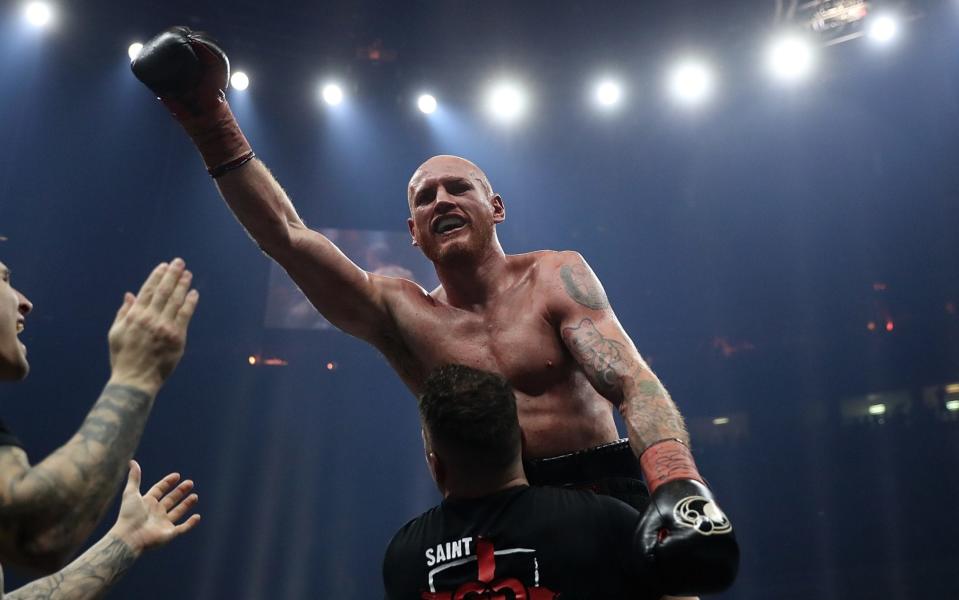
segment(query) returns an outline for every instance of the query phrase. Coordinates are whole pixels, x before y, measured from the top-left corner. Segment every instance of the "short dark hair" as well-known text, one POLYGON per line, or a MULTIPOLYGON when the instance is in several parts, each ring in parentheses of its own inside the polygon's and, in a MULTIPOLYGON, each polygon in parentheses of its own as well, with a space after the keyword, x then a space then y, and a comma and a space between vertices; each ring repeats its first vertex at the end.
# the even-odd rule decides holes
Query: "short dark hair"
POLYGON ((468 468, 487 472, 502 469, 510 465, 521 452, 521 434, 516 408, 515 396, 509 383, 502 376, 460 365, 452 364, 435 369, 426 380, 423 393, 419 396, 419 409, 422 421, 433 446, 462 468, 468 468))

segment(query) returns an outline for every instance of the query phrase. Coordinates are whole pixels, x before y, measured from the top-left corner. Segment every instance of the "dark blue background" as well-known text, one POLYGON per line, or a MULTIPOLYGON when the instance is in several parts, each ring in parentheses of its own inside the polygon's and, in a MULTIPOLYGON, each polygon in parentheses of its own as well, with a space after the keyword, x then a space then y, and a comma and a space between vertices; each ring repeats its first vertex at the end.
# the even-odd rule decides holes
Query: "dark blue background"
POLYGON ((959 6, 925 2, 894 48, 880 49, 860 40, 824 49, 813 80, 789 90, 771 83, 760 70, 760 50, 773 25, 772 2, 705 3, 465 2, 170 2, 63 2, 58 27, 39 33, 22 28, 18 3, 6 2, 0 18, 0 236, 0 256, 36 307, 24 335, 34 370, 26 383, 3 386, 2 414, 38 460, 73 434, 109 374, 105 334, 125 290, 135 290, 154 263, 179 255, 187 259, 202 297, 184 360, 158 400, 138 455, 150 480, 176 468, 197 479, 204 521, 194 533, 144 558, 114 592, 117 598, 380 598, 379 560, 394 529, 438 500, 423 463, 414 401, 374 350, 339 333, 274 331, 262 327, 269 265, 221 203, 189 141, 129 73, 126 46, 174 23, 210 30, 253 79, 251 89, 230 99, 256 150, 285 186, 305 220, 313 226, 405 230, 405 184, 414 167, 433 153, 461 153, 484 167, 509 208, 499 236, 508 252, 564 247, 582 252, 603 281, 622 322, 669 388, 690 424, 698 463, 738 527, 743 553, 741 577, 724 598, 807 599, 957 597, 959 424, 922 391, 959 380, 959 6), (673 107, 660 90, 669 60, 688 46, 703 50, 720 69, 714 101, 694 112, 673 107), (527 78, 536 97, 531 116, 511 130, 488 126, 478 104, 483 85, 504 69, 527 78), (586 86, 600 68, 619 71, 631 85, 624 111, 599 116, 586 101, 586 86), (882 419, 842 418, 850 397, 904 390, 910 405, 882 419), (317 102, 316 83, 331 74, 348 81, 349 106, 332 112, 317 102), (428 84, 444 105, 434 126, 413 107, 417 90, 428 84), (357 51, 378 41, 397 57, 376 62, 357 58, 357 51), (286 368, 249 367, 249 354, 285 357, 286 368), (712 417, 732 416, 728 431, 712 425, 712 417))

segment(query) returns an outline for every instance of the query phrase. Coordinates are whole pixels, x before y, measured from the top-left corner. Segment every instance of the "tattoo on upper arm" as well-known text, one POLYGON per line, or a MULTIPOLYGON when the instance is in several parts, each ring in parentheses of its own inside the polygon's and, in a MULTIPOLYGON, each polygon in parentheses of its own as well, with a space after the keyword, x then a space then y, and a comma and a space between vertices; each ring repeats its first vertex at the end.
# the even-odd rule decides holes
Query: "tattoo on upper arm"
POLYGON ((597 310, 608 308, 609 304, 606 294, 599 283, 586 267, 582 265, 563 265, 559 271, 567 293, 572 299, 581 305, 597 310))
POLYGON ((567 327, 562 330, 562 338, 598 392, 619 405, 627 422, 631 437, 635 436, 642 447, 661 439, 676 438, 688 444, 688 437, 683 420, 665 388, 640 357, 632 358, 626 344, 618 340, 604 336, 591 319, 584 317, 576 327, 567 327))
POLYGON ((585 318, 575 327, 563 328, 562 336, 571 352, 584 369, 599 391, 604 394, 617 391, 622 382, 622 378, 632 365, 632 361, 628 357, 625 344, 616 340, 603 336, 591 319, 585 318))

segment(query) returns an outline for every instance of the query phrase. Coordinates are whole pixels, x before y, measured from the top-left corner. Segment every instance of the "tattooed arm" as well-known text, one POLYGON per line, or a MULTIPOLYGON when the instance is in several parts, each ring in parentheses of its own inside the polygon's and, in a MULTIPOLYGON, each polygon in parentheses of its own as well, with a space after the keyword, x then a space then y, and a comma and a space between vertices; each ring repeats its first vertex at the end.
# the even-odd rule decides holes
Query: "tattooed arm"
POLYGON ((35 581, 5 596, 6 600, 75 600, 101 598, 129 568, 137 557, 131 548, 117 538, 107 535, 61 571, 35 581))
POLYGON ((31 467, 25 454, 20 448, 0 447, 0 559, 45 572, 51 572, 62 566, 87 537, 102 517, 122 478, 125 467, 138 444, 158 390, 173 370, 183 353, 187 327, 197 301, 196 292, 188 292, 191 276, 180 259, 169 265, 163 263, 153 271, 137 295, 127 294, 108 335, 113 375, 78 431, 68 442, 36 465, 31 467))
POLYGON ((660 440, 674 438, 688 444, 688 437, 682 417, 665 388, 641 356, 619 323, 608 301, 602 286, 585 261, 578 253, 564 252, 557 255, 561 262, 557 266, 554 287, 550 295, 552 300, 551 311, 557 321, 565 344, 596 390, 618 407, 625 420, 633 449, 637 456, 650 445, 660 440))
POLYGON ((197 495, 190 493, 193 484, 189 480, 177 485, 179 475, 171 474, 161 480, 144 496, 139 495, 140 467, 131 460, 130 471, 117 523, 104 537, 64 569, 47 577, 35 581, 7 595, 7 600, 89 600, 101 598, 146 549, 164 544, 193 528, 199 521, 199 515, 193 515, 183 523, 177 524, 197 502, 197 495))

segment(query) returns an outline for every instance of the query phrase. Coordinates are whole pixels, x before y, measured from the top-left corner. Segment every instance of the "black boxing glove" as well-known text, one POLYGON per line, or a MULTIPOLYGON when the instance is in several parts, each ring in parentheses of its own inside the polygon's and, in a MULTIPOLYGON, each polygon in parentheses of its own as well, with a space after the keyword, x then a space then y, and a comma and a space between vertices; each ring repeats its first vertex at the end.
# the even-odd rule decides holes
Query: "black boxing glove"
POLYGON ((205 33, 193 31, 186 27, 178 26, 162 32, 147 42, 131 65, 134 75, 158 97, 185 129, 202 155, 209 173, 216 177, 241 166, 253 158, 254 153, 238 125, 225 98, 225 92, 229 84, 229 59, 213 39, 205 33))
POLYGON ((739 550, 731 523, 716 503, 697 470, 688 447, 677 440, 663 440, 647 448, 639 459, 651 493, 651 502, 641 520, 634 541, 663 594, 682 596, 717 593, 731 586, 738 570, 739 550))

